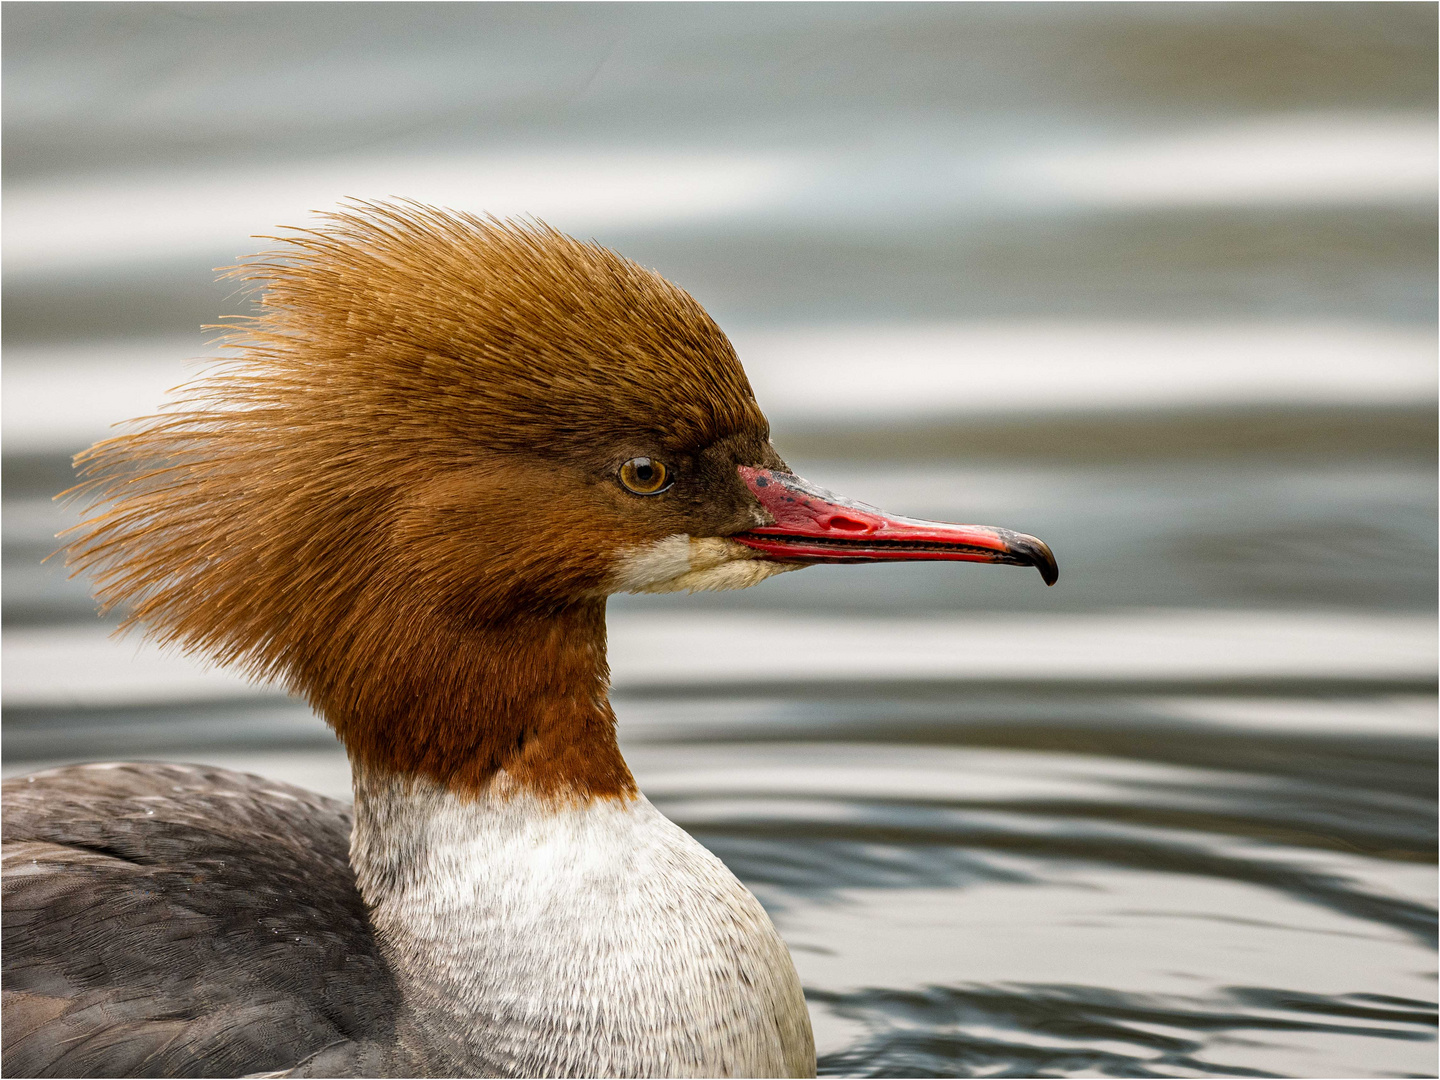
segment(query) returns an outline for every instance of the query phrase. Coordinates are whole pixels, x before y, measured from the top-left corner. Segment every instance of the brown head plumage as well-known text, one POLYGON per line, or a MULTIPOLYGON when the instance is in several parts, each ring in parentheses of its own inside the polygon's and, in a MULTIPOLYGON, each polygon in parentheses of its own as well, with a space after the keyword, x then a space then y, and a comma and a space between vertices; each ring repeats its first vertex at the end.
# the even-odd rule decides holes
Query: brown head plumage
POLYGON ((185 390, 174 409, 79 455, 82 493, 103 509, 78 528, 68 550, 71 565, 95 574, 99 598, 160 639, 284 682, 320 709, 362 765, 426 775, 460 787, 480 787, 501 769, 533 787, 600 795, 629 791, 632 783, 613 741, 603 650, 603 597, 617 550, 672 535, 726 536, 753 522, 753 501, 735 472, 736 464, 777 466, 766 425, 730 343, 690 295, 637 264, 538 224, 503 223, 406 204, 363 206, 289 238, 231 273, 260 287, 259 308, 227 336, 236 356, 185 390), (674 496, 663 501, 629 498, 614 482, 617 468, 630 457, 660 454, 677 466, 674 496))

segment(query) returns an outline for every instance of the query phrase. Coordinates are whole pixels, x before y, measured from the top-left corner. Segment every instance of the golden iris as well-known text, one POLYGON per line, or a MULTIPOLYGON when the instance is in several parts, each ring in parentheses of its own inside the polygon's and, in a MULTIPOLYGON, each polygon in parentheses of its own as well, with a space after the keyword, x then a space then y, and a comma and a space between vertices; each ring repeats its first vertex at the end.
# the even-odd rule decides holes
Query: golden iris
POLYGON ((667 489, 671 483, 668 470, 661 462, 647 457, 637 457, 626 462, 620 467, 619 478, 624 487, 635 494, 644 495, 653 495, 667 489))

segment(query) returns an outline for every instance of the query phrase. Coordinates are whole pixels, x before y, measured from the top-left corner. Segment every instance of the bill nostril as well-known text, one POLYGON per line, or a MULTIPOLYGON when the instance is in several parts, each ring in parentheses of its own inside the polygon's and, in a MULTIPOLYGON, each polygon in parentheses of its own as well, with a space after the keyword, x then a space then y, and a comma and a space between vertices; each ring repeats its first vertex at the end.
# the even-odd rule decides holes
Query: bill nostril
POLYGON ((872 528, 869 523, 853 518, 840 515, 833 515, 824 519, 820 523, 824 528, 849 532, 863 532, 868 531, 872 528))

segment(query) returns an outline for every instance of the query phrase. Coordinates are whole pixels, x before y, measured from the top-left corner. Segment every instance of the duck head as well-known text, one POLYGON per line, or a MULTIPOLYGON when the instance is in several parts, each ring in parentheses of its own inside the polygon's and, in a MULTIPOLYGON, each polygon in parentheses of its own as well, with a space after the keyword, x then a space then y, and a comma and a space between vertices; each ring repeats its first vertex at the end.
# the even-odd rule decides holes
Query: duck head
POLYGON ((838 497, 793 475, 771 445, 768 426, 730 342, 690 295, 635 263, 537 224, 504 223, 410 205, 365 205, 291 237, 231 273, 258 288, 258 311, 229 330, 234 357, 182 391, 167 411, 79 455, 80 491, 96 505, 69 545, 70 564, 94 574, 99 598, 156 637, 285 684, 306 697, 336 730, 358 768, 423 776, 463 791, 516 785, 560 797, 624 796, 635 789, 615 744, 604 654, 604 598, 612 592, 739 588, 817 562, 951 560, 1034 565, 1053 584, 1056 563, 1042 541, 1006 530, 910 520, 838 497))

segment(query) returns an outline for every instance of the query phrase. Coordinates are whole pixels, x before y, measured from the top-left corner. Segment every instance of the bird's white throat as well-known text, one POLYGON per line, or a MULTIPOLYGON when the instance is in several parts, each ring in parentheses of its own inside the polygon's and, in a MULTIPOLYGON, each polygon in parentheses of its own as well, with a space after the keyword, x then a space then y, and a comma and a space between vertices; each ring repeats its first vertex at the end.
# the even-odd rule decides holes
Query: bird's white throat
POLYGON ((638 545, 622 550, 616 560, 608 584, 607 592, 647 593, 717 591, 748 588, 774 575, 804 567, 805 563, 773 561, 753 549, 725 537, 694 537, 678 534, 644 545, 638 545))
POLYGON ((641 797, 560 803, 523 792, 477 796, 453 793, 432 781, 357 773, 352 861, 384 953, 395 970, 405 1001, 407 1041, 446 1046, 454 1071, 495 1070, 491 1075, 814 1075, 814 1048, 801 989, 787 950, 758 901, 720 861, 641 797))

